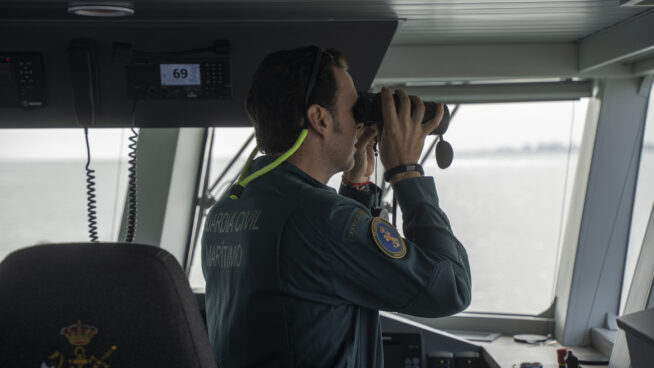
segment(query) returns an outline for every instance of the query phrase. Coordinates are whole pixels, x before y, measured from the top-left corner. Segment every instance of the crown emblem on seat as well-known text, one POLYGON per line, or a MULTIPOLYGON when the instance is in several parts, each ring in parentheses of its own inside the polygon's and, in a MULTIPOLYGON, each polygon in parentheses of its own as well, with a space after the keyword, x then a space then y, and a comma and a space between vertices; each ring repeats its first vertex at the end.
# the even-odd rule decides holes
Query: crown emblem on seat
POLYGON ((98 329, 93 326, 82 324, 80 320, 75 324, 70 325, 61 329, 60 334, 66 337, 69 342, 73 347, 73 357, 67 358, 63 353, 58 350, 47 356, 40 367, 57 368, 64 368, 64 366, 73 368, 83 368, 87 367, 98 368, 108 368, 111 366, 104 361, 108 358, 117 350, 117 346, 113 345, 103 355, 98 358, 94 355, 87 356, 87 354, 85 346, 89 344, 94 336, 98 333, 98 329))
POLYGON ((65 327, 61 329, 61 334, 67 338, 71 345, 78 346, 84 346, 89 344, 92 338, 98 331, 96 327, 81 324, 81 321, 78 320, 78 323, 65 327))

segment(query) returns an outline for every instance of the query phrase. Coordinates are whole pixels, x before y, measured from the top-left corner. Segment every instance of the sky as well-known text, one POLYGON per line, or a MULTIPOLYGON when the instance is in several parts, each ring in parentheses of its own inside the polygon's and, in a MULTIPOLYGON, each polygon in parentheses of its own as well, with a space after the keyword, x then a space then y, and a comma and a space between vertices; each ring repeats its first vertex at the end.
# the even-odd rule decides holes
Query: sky
MULTIPOLYGON (((458 152, 512 148, 517 149, 527 146, 536 146, 542 143, 557 143, 567 146, 570 140, 571 124, 574 120, 573 136, 576 142, 580 137, 586 113, 587 100, 578 101, 495 104, 474 104, 462 106, 452 121, 445 137, 458 152)), ((86 151, 83 130, 79 129, 0 129, 0 160, 82 160, 86 158, 86 151)), ((115 160, 126 155, 130 129, 118 129, 99 128, 88 131, 93 160, 115 160)), ((215 154, 228 156, 240 147, 250 132, 250 128, 222 128, 217 130, 215 154)), ((452 111, 454 106, 449 106, 452 111)))

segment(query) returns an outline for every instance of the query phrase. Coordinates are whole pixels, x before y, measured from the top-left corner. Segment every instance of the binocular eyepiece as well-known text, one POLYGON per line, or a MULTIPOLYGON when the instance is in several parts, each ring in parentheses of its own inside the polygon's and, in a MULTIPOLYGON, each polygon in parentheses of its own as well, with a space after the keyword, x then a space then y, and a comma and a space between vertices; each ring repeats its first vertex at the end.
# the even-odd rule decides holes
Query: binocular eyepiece
MULTIPOLYGON (((353 110, 355 121, 367 125, 375 124, 383 128, 381 93, 376 94, 365 92, 358 92, 358 100, 353 110)), ((450 112, 447 105, 443 104, 444 112, 442 119, 439 125, 430 135, 437 135, 438 139, 435 152, 438 166, 442 169, 449 167, 453 159, 453 150, 451 145, 443 139, 443 134, 448 130, 450 119, 450 112)), ((432 102, 424 102, 425 110, 422 122, 423 124, 434 118, 437 112, 438 103, 432 102)), ((394 94, 396 110, 399 106, 399 97, 394 94)), ((412 102, 411 107, 411 111, 413 114, 414 107, 412 102)))
MULTIPOLYGON (((376 94, 365 92, 358 92, 358 100, 353 110, 355 121, 367 125, 376 124, 383 127, 382 112, 381 93, 376 94)), ((443 104, 444 110, 443 117, 439 125, 430 135, 443 135, 447 130, 449 126, 450 112, 447 105, 443 104)), ((436 115, 438 103, 432 102, 424 102, 425 110, 422 122, 423 124, 432 119, 436 115)), ((394 94, 395 106, 399 109, 399 97, 394 94)), ((413 103, 411 105, 411 112, 414 110, 413 103)))

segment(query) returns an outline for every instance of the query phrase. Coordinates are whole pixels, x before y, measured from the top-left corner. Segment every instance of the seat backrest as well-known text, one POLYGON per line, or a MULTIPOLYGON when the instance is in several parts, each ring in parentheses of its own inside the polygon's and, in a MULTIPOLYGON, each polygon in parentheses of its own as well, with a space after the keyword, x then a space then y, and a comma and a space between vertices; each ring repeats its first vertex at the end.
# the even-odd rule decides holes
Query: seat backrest
POLYGON ((172 255, 157 247, 133 244, 97 244, 77 243, 34 246, 16 251, 5 258, 0 265, 0 361, 0 367, 106 367, 217 367, 196 301, 183 270, 172 255))

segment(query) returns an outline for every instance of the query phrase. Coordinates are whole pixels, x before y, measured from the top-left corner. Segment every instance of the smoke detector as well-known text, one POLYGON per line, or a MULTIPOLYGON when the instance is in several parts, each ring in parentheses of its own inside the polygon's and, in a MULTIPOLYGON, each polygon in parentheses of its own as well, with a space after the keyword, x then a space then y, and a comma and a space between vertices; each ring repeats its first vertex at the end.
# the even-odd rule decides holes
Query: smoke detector
POLYGON ((74 1, 68 3, 68 12, 75 15, 95 17, 115 17, 130 16, 134 14, 134 4, 130 1, 74 1))

